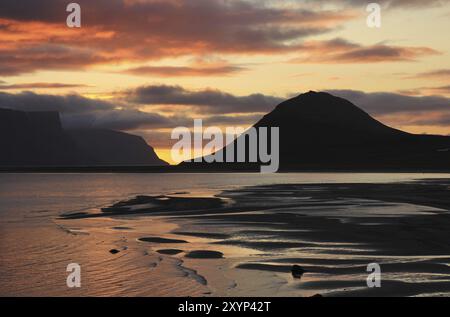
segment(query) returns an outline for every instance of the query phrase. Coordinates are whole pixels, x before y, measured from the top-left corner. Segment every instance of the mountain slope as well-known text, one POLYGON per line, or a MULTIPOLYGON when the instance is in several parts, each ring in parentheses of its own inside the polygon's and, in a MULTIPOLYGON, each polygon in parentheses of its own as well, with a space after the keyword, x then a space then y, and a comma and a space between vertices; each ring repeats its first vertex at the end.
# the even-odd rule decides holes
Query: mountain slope
POLYGON ((87 130, 68 130, 69 134, 75 141, 79 148, 83 150, 91 159, 104 165, 119 166, 165 166, 169 164, 159 158, 152 147, 147 144, 141 137, 120 132, 108 130, 85 129, 87 130))
POLYGON ((54 112, 24 112, 4 109, 0 109, 0 165, 5 166, 37 166, 87 164, 89 160, 78 148, 75 143, 66 132, 62 129, 58 113, 54 112))
POLYGON ((120 132, 105 130, 91 130, 67 131, 62 128, 58 112, 26 112, 4 109, 0 109, 0 166, 31 167, 47 166, 52 167, 87 166, 164 166, 168 164, 158 158, 153 149, 140 137, 120 132))
MULTIPOLYGON (((280 163, 281 169, 310 169, 381 170, 386 169, 399 170, 406 169, 429 170, 450 170, 450 137, 440 136, 414 135, 391 128, 381 123, 345 99, 339 98, 327 93, 310 92, 298 96, 282 103, 274 110, 259 121, 254 127, 280 127, 280 163)), ((231 163, 224 164, 216 163, 211 165, 204 163, 184 163, 183 166, 190 167, 199 165, 203 168, 233 167, 239 165, 231 163)), ((225 154, 230 146, 236 146, 236 141, 224 149, 225 154)), ((249 166, 255 164, 243 164, 249 166)))

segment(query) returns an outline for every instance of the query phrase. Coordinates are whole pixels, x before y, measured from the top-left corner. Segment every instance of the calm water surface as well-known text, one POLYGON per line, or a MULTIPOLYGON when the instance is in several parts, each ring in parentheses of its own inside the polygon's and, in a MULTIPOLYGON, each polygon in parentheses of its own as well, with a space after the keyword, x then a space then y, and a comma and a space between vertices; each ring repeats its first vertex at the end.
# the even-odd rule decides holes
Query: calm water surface
MULTIPOLYGON (((148 235, 164 236, 176 229, 175 225, 150 217, 64 221, 58 220, 58 215, 69 212, 85 211, 111 205, 112 203, 139 195, 163 195, 178 194, 197 196, 210 196, 226 190, 258 185, 326 183, 366 183, 407 182, 424 179, 450 178, 450 174, 362 174, 340 173, 299 173, 267 175, 253 174, 0 174, 0 272, 0 296, 108 296, 112 295, 125 296, 137 295, 142 296, 201 296, 212 293, 217 296, 238 295, 266 296, 275 294, 284 296, 311 295, 317 290, 299 292, 295 283, 287 283, 277 274, 261 271, 235 270, 236 265, 259 259, 258 251, 219 246, 228 257, 215 263, 196 261, 192 262, 180 257, 165 257, 163 262, 150 246, 137 242, 138 238, 148 235), (83 266, 83 288, 70 291, 66 285, 66 265, 75 262, 83 266), (203 277, 196 276, 197 271, 208 278, 208 286, 201 283, 203 277), (121 250, 120 254, 114 255, 109 252, 112 248, 121 250), (125 231, 114 228, 131 228, 125 231)), ((201 239, 186 237, 190 242, 189 247, 199 249, 219 247, 201 239)), ((285 250, 276 256, 317 256, 314 252, 310 255, 303 250, 285 250)), ((358 276, 345 277, 344 281, 365 280, 358 276)), ((419 293, 435 292, 440 290, 432 287, 419 293)), ((319 276, 309 282, 320 282, 324 277, 319 276)), ((441 292, 446 292, 450 287, 444 283, 441 292)), ((402 281, 410 275, 399 275, 402 281)), ((433 274, 429 280, 435 279, 433 274)))
POLYGON ((116 201, 137 195, 166 194, 177 192, 188 192, 193 195, 211 195, 225 189, 231 189, 245 186, 300 183, 368 183, 401 182, 432 178, 450 178, 450 174, 411 174, 405 173, 393 174, 339 173, 293 173, 289 174, 0 174, 0 221, 4 221, 14 217, 22 217, 24 213, 32 211, 44 211, 57 213, 80 210, 106 205, 116 201))

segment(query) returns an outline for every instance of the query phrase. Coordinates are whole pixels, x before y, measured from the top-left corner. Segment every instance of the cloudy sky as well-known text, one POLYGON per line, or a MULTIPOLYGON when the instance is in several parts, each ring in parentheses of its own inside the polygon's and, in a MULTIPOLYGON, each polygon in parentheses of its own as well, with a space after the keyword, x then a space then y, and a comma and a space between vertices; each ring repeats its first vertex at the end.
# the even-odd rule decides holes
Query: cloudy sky
POLYGON ((450 134, 450 42, 447 37, 450 27, 450 0, 390 0, 378 1, 382 7, 382 28, 369 28, 366 23, 368 1, 358 0, 122 0, 78 0, 82 10, 82 28, 72 28, 66 26, 68 0, 0 0, 0 107, 27 110, 59 110, 65 126, 72 128, 92 127, 117 129, 141 135, 154 147, 162 158, 170 161, 170 131, 176 126, 191 126, 194 118, 204 119, 206 125, 249 127, 284 99, 310 90, 327 91, 348 99, 389 125, 414 133, 429 133, 450 134))

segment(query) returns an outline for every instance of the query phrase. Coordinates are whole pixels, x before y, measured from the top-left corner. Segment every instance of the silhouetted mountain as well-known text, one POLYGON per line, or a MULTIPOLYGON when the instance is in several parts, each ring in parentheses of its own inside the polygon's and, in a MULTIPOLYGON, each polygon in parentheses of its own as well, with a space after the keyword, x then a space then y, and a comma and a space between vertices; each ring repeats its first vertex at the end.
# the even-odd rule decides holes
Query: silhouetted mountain
POLYGON ((89 160, 83 153, 79 151, 73 140, 64 131, 61 126, 58 113, 54 112, 25 112, 10 110, 0 109, 0 165, 5 166, 38 166, 88 164, 89 160))
POLYGON ((164 161, 159 159, 153 148, 146 143, 141 137, 111 130, 104 130, 88 129, 86 130, 69 130, 68 132, 75 141, 78 146, 92 159, 97 162, 101 162, 102 165, 121 166, 164 166, 169 164, 164 161))
POLYGON ((0 166, 103 166, 107 165, 124 166, 133 165, 160 166, 168 164, 158 158, 153 149, 145 143, 143 139, 139 137, 120 132, 101 130, 66 131, 62 128, 58 112, 26 112, 4 109, 0 109, 0 166))
MULTIPOLYGON (((406 170, 450 170, 450 136, 415 135, 391 128, 374 119, 365 112, 345 99, 339 98, 326 93, 309 92, 286 101, 277 106, 275 110, 262 118, 254 127, 280 127, 280 170, 296 169, 304 169, 325 170, 329 169, 356 170, 406 170)), ((204 163, 181 163, 185 168, 235 168, 250 167, 257 164, 221 163, 208 164, 204 163)), ((236 147, 236 141, 224 149, 225 153, 231 146, 236 147)))

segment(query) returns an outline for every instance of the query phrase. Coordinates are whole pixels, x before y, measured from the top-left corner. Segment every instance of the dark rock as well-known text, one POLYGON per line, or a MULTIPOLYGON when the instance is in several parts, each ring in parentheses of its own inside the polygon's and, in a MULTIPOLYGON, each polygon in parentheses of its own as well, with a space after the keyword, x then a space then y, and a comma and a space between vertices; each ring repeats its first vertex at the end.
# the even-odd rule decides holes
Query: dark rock
POLYGON ((112 254, 116 254, 120 252, 119 250, 115 249, 111 249, 109 252, 112 254))
POLYGON ((297 279, 301 279, 303 275, 306 271, 301 267, 297 265, 294 265, 291 270, 292 274, 293 277, 297 279))

